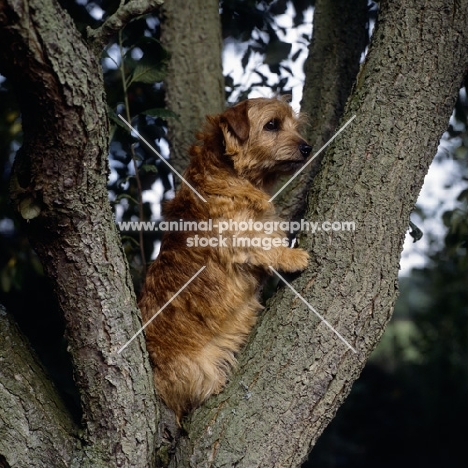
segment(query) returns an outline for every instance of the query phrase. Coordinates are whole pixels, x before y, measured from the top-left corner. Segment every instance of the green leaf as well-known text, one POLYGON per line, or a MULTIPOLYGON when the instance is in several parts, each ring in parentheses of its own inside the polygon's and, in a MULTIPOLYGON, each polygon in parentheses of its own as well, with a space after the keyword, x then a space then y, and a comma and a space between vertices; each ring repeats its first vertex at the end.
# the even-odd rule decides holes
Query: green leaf
POLYGON ((458 195, 457 200, 463 202, 463 201, 468 202, 468 189, 465 189, 458 195))
POLYGON ((442 215, 442 220, 443 224, 447 227, 451 227, 450 226, 452 222, 452 217, 454 213, 454 210, 446 210, 442 215))
POLYGON ((134 204, 138 204, 138 201, 134 198, 129 195, 124 193, 125 194, 121 194, 115 199, 114 203, 116 203, 123 199, 126 199, 134 203, 134 204))
POLYGON ((174 112, 168 109, 160 108, 154 108, 146 110, 142 114, 154 117, 158 117, 163 119, 172 118, 179 120, 179 115, 178 115, 174 112))
POLYGON ((278 41, 274 41, 269 43, 265 54, 264 63, 268 65, 273 65, 278 64, 282 61, 288 58, 290 52, 292 47, 290 43, 278 41))
POLYGON ((143 164, 140 168, 140 172, 145 173, 158 173, 157 167, 155 165, 147 164, 143 164))
POLYGON ((7 272, 7 268, 5 268, 1 271, 0 280, 0 286, 2 291, 6 293, 10 292, 11 286, 11 278, 8 271, 7 272))
POLYGON ((114 110, 108 106, 108 116, 111 121, 115 124, 128 132, 129 130, 128 126, 119 118, 116 112, 114 112, 114 110))
POLYGON ((142 58, 138 63, 128 81, 127 86, 129 86, 133 83, 137 82, 149 84, 162 81, 166 75, 166 62, 159 61, 155 63, 153 61, 142 58))

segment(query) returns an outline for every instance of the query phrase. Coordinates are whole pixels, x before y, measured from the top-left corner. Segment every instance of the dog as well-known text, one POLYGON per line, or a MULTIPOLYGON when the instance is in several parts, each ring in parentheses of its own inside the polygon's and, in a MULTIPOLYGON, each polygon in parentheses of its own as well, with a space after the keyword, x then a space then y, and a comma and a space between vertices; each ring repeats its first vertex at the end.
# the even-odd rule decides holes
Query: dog
POLYGON ((199 142, 190 148, 191 161, 184 174, 185 182, 173 198, 163 206, 164 220, 173 222, 174 230, 164 233, 159 255, 149 268, 139 302, 144 324, 151 320, 146 329, 147 347, 154 370, 155 387, 165 404, 175 412, 178 422, 187 413, 202 404, 210 395, 219 393, 225 386, 239 351, 256 321, 258 311, 262 308, 257 298, 259 288, 271 271, 268 266, 287 272, 301 271, 307 267, 308 255, 305 250, 289 248, 287 234, 279 229, 262 231, 257 229, 262 223, 277 226, 281 220, 277 217, 269 193, 280 175, 293 173, 303 165, 312 149, 298 132, 299 118, 284 99, 257 98, 244 101, 215 116, 208 116, 204 130, 197 135, 199 142), (196 222, 199 231, 178 229, 185 221, 196 222))

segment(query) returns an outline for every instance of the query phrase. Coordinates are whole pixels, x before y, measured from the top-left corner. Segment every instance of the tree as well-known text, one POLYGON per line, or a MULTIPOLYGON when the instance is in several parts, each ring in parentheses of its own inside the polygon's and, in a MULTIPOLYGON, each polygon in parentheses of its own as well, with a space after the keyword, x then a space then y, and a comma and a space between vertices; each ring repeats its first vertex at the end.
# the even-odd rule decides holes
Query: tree
MULTIPOLYGON (((130 277, 107 199, 107 119, 97 56, 105 41, 131 19, 157 6, 161 2, 132 0, 120 6, 103 25, 83 39, 64 10, 54 0, 21 2, 6 0, 0 5, 0 41, 11 46, 0 51, 0 71, 14 82, 22 111, 24 143, 16 156, 12 185, 13 202, 25 221, 25 227, 52 283, 67 324, 67 335, 83 412, 82 430, 71 419, 10 318, 2 312, 0 415, 0 462, 14 466, 64 466, 154 466, 156 456, 158 466, 298 466, 346 396, 390 318, 397 292, 396 280, 403 236, 422 181, 454 105, 467 66, 467 0, 449 3, 438 0, 421 6, 417 0, 384 2, 367 59, 362 66, 343 115, 343 123, 356 114, 352 124, 329 149, 309 194, 305 218, 311 221, 355 221, 356 231, 303 232, 298 241, 312 253, 311 267, 291 284, 358 350, 355 355, 287 288, 281 288, 269 303, 239 360, 238 368, 226 390, 195 411, 185 427, 188 435, 176 434, 170 417, 156 401, 142 335, 124 356, 117 351, 141 326, 130 277)), ((317 10, 330 4, 317 1, 317 10)))

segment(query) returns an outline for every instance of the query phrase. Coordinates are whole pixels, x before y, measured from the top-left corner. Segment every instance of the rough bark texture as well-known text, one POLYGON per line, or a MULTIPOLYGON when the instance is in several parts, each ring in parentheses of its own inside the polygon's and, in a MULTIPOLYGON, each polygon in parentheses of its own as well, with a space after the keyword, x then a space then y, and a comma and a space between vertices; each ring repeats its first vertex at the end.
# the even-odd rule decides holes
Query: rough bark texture
POLYGON ((77 428, 73 425, 57 393, 35 357, 29 345, 4 309, 0 305, 0 454, 6 455, 10 466, 31 467, 31 460, 35 460, 36 466, 50 466, 50 462, 54 459, 54 468, 70 466, 71 456, 76 443, 77 428), (18 446, 24 446, 26 450, 11 450, 18 446))
MULTIPOLYGON (((46 273, 52 282, 66 320, 66 332, 75 372, 75 380, 81 396, 84 430, 80 437, 81 448, 72 454, 70 466, 85 467, 152 466, 154 455, 156 409, 153 383, 143 337, 139 336, 123 354, 116 353, 141 325, 130 277, 108 200, 106 185, 107 177, 108 127, 100 64, 73 26, 73 22, 54 0, 11 1, 0 3, 0 43, 9 45, 0 52, 1 70, 16 88, 22 112, 24 143, 16 157, 12 182, 12 198, 21 215, 29 221, 25 224, 32 244, 41 259, 46 273)), ((26 466, 11 462, 23 451, 28 451, 23 439, 12 438, 14 443, 3 450, 2 454, 11 466, 26 466)), ((46 438, 50 435, 38 427, 37 438, 46 438)), ((51 466, 41 464, 39 460, 33 460, 29 466, 51 466)))
MULTIPOLYGON (((166 98, 168 107, 179 116, 178 120, 172 119, 169 126, 169 139, 171 147, 171 163, 181 173, 186 166, 188 159, 188 148, 195 141, 194 134, 201 129, 206 115, 219 113, 224 109, 225 101, 221 54, 222 48, 221 31, 219 17, 219 5, 217 0, 169 0, 163 6, 162 42, 171 54, 166 81, 166 98)), ((181 181, 175 176, 175 183, 178 187, 181 181)))
MULTIPOLYGON (((368 41, 367 20, 367 0, 357 0, 352 2, 345 0, 317 0, 314 9, 314 23, 313 34, 304 68, 306 78, 301 106, 301 111, 308 116, 310 125, 304 128, 303 134, 313 148, 312 154, 316 153, 333 135, 336 130, 357 75, 361 56, 368 41)), ((285 219, 299 219, 304 213, 306 205, 306 195, 313 179, 318 173, 325 150, 277 198, 276 203, 281 207, 280 214, 285 219)))
POLYGON ((307 219, 311 221, 356 221, 356 232, 321 232, 302 236, 301 245, 310 249, 313 260, 310 268, 292 284, 357 350, 356 355, 286 288, 282 289, 271 302, 240 360, 238 371, 225 391, 193 415, 189 429, 190 436, 179 445, 176 461, 170 466, 185 467, 286 467, 299 466, 344 399, 383 332, 390 317, 397 294, 397 276, 402 243, 408 220, 429 165, 436 151, 439 138, 445 129, 467 66, 468 28, 468 2, 403 0, 384 3, 371 49, 347 108, 344 119, 356 114, 354 123, 329 151, 309 197, 307 219))

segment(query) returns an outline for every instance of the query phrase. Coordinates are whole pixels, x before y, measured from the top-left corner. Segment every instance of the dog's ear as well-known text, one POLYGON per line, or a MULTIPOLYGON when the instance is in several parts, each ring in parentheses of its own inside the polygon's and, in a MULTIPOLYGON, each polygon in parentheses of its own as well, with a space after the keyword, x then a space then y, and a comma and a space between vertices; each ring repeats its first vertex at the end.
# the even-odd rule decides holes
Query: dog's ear
POLYGON ((248 101, 244 101, 228 109, 221 114, 220 123, 227 123, 230 131, 242 142, 246 141, 249 136, 249 132, 250 128, 248 116, 248 101))

